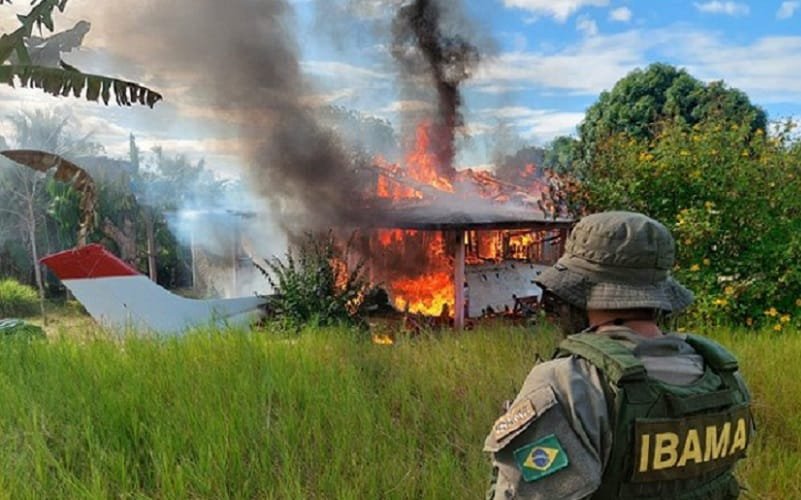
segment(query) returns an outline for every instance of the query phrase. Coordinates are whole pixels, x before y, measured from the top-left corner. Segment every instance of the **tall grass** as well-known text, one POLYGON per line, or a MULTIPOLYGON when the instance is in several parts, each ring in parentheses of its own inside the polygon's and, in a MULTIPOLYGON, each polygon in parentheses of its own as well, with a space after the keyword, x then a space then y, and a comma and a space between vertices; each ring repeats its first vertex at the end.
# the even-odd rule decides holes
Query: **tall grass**
POLYGON ((33 315, 38 311, 38 295, 35 289, 26 285, 21 284, 15 280, 11 279, 0 279, 0 319, 6 317, 25 317, 33 315))
POLYGON ((732 330, 706 333, 732 349, 739 356, 741 369, 752 392, 754 416, 757 422, 757 437, 747 459, 741 464, 741 474, 754 497, 761 498, 775 498, 790 499, 801 498, 801 395, 801 335, 797 332, 777 334, 767 329, 761 333, 732 330))
MULTIPOLYGON (((555 342, 550 333, 502 327, 457 335, 426 336, 389 346, 373 346, 345 330, 310 330, 298 336, 240 332, 198 332, 184 339, 162 340, 151 339, 61 338, 47 342, 0 342, 0 498, 342 498, 347 499, 478 498, 486 487, 489 470, 481 445, 504 400, 513 396, 538 354, 548 357, 555 342)), ((721 338, 744 357, 743 366, 754 391, 760 431, 749 461, 742 471, 756 497, 789 498, 798 496, 800 426, 797 422, 799 383, 800 337, 743 336, 735 333, 721 338), (782 371, 771 370, 764 360, 775 360, 782 371)))

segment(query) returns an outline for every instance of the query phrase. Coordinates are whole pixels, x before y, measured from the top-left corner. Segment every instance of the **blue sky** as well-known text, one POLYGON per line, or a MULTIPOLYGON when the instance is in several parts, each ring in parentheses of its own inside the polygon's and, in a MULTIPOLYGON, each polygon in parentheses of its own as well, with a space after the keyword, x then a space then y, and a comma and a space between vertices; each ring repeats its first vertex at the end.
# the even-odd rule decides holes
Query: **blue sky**
MULTIPOLYGON (((691 74, 705 81, 721 79, 744 91, 774 119, 801 117, 801 34, 801 1, 527 0, 471 0, 465 3, 467 23, 487 54, 464 92, 468 140, 463 140, 459 163, 465 166, 487 165, 498 142, 499 128, 514 136, 511 145, 544 144, 559 135, 574 133, 586 108, 630 70, 659 61, 686 68, 691 74)), ((115 16, 125 4, 136 10, 137 0, 119 0, 113 13, 105 0, 72 0, 60 22, 63 28, 84 17, 94 23, 85 48, 64 58, 84 69, 107 71, 155 86, 164 92, 166 99, 156 110, 107 108, 92 104, 59 100, 30 91, 0 90, 0 109, 5 115, 17 109, 68 105, 81 120, 82 131, 93 132, 112 156, 126 153, 128 132, 135 132, 144 148, 161 143, 169 151, 207 158, 208 164, 225 175, 234 175, 242 161, 235 128, 197 102, 204 89, 191 88, 159 70, 153 54, 143 57, 135 48, 120 42, 115 33, 115 16)), ((340 14, 349 18, 348 32, 333 32, 326 16, 320 16, 314 0, 294 0, 294 28, 305 74, 314 87, 311 103, 339 105, 386 119, 398 127, 406 115, 424 105, 404 98, 396 86, 396 73, 386 49, 389 33, 379 28, 391 18, 393 7, 403 0, 335 0, 327 4, 341 7, 340 14)), ((10 14, 3 27, 14 23, 10 14)))

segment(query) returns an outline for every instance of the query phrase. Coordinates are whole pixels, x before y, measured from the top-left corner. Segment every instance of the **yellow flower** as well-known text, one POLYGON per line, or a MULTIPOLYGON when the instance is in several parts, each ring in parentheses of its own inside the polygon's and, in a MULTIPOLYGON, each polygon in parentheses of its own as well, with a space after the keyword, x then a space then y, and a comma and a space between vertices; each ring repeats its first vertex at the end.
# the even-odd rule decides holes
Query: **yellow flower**
POLYGON ((685 157, 690 155, 690 152, 686 150, 681 150, 680 153, 680 155, 685 157))
POLYGON ((724 298, 719 298, 714 300, 714 304, 718 306, 724 307, 728 305, 728 300, 724 298))
POLYGON ((799 299, 796 299, 795 304, 797 307, 801 307, 801 298, 797 298, 799 299))
POLYGON ((711 264, 711 260, 707 258, 703 259, 703 265, 705 266, 709 266, 711 264))
POLYGON ((789 323, 791 320, 791 316, 787 314, 783 315, 782 315, 780 319, 781 323, 789 323))
POLYGON ((706 201, 704 205, 707 210, 710 210, 714 208, 715 207, 715 203, 711 201, 706 201))
POLYGON ((700 267, 698 264, 694 264, 690 267, 690 271, 692 272, 696 272, 700 271, 700 267))
POLYGON ((777 324, 773 326, 773 330, 777 332, 781 332, 783 328, 781 324, 777 324))
POLYGON ((776 308, 775 307, 771 307, 770 309, 764 311, 764 314, 771 317, 776 317, 778 314, 778 312, 776 308))
POLYGON ((728 296, 731 296, 735 294, 735 288, 732 286, 728 286, 724 288, 724 294, 728 296))

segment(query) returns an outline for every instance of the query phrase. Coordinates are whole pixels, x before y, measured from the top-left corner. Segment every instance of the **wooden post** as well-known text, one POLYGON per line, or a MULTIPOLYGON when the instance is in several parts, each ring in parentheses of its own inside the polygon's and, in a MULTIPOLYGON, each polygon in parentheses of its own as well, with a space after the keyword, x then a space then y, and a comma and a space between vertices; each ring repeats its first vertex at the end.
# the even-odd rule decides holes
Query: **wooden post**
POLYGON ((464 329, 465 323, 465 296, 464 292, 465 274, 465 235, 464 231, 459 230, 454 233, 456 239, 454 265, 454 288, 455 292, 454 311, 454 326, 455 330, 460 331, 464 329))

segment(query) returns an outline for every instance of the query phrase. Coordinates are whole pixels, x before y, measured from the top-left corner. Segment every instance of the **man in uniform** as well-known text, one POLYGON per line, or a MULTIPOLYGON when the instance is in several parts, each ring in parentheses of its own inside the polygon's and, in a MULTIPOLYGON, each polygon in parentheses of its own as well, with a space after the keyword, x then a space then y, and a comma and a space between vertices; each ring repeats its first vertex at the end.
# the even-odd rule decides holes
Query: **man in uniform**
POLYGON ((713 499, 737 498, 740 488, 732 473, 736 461, 744 455, 753 433, 748 391, 739 375, 736 359, 722 347, 705 337, 662 332, 658 321, 691 305, 693 294, 669 276, 674 263, 675 243, 665 226, 643 215, 629 212, 606 212, 585 217, 575 227, 567 242, 565 255, 537 279, 540 285, 561 303, 562 319, 565 325, 585 324, 581 333, 567 337, 551 361, 534 366, 506 414, 496 421, 485 442, 485 451, 492 453, 495 477, 487 498, 502 499, 633 499, 638 498, 713 499))

